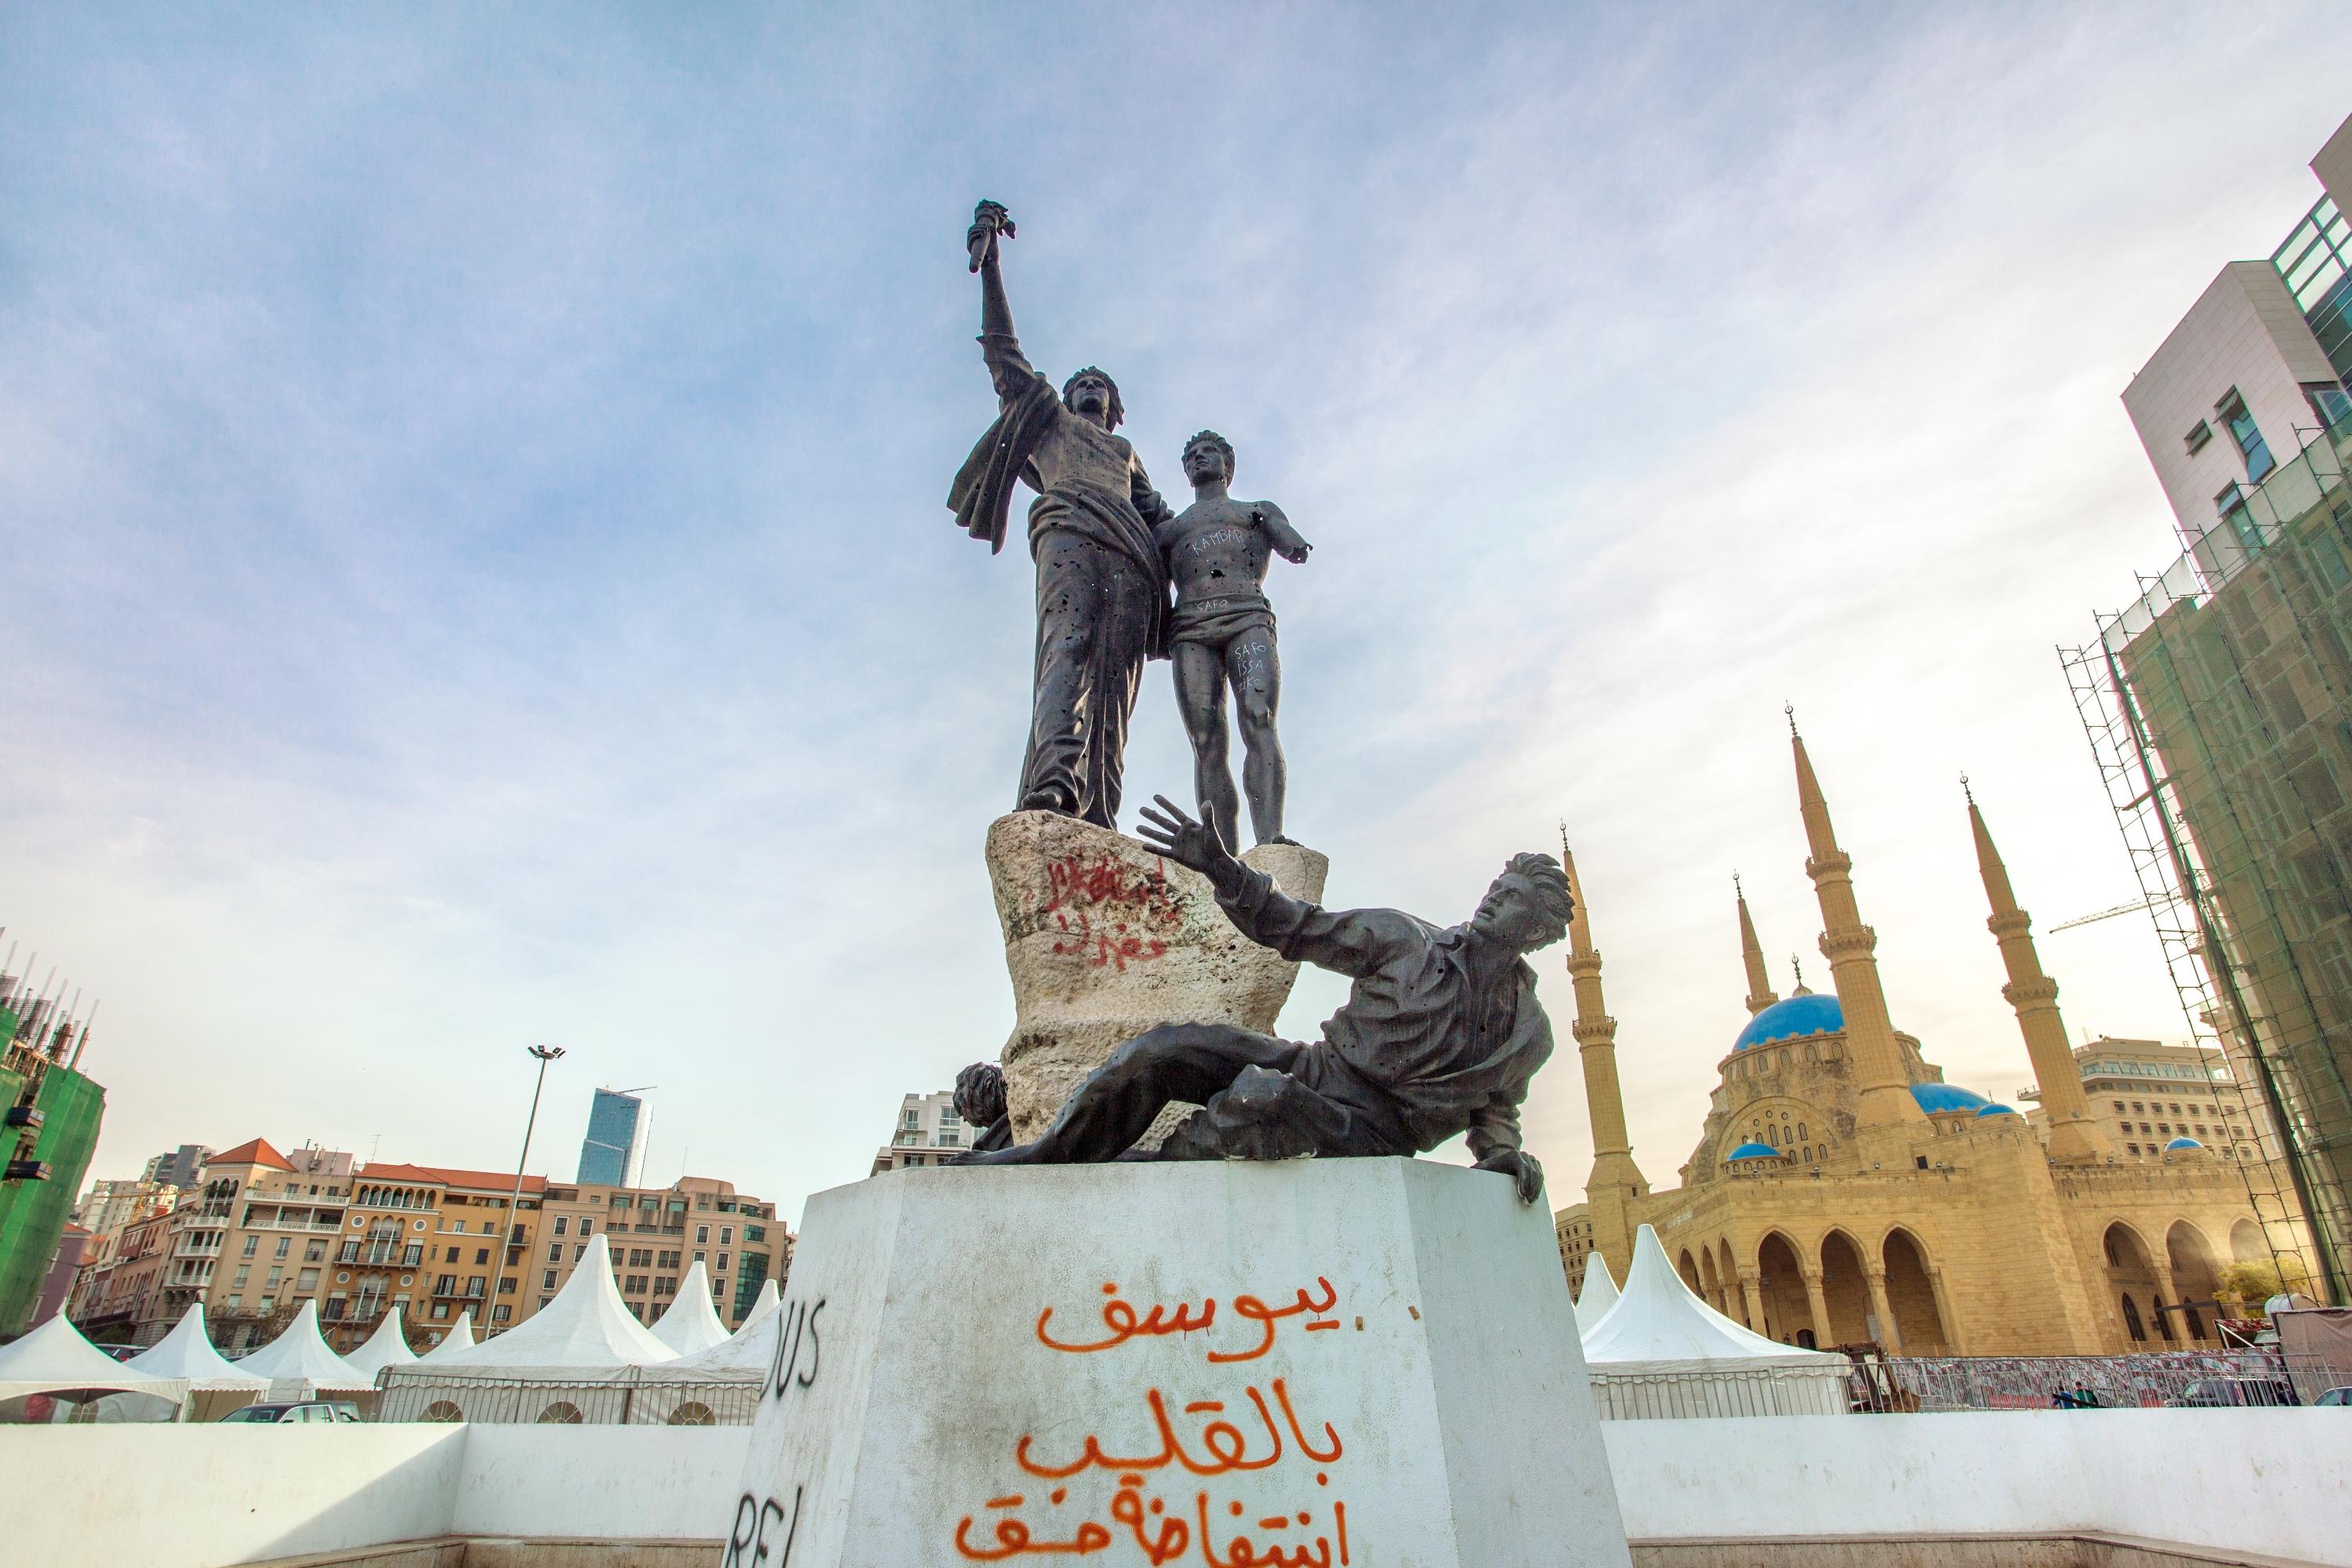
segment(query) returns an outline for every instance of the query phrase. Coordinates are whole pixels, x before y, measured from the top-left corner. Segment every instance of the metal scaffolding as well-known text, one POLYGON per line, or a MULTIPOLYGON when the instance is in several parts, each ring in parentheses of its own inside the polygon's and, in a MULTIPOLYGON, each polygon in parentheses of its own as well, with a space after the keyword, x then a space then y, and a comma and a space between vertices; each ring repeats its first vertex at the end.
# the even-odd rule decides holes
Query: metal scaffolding
POLYGON ((2059 655, 2189 1026, 2200 1044, 2217 1045, 2263 1114, 2253 1118, 2263 1159, 2239 1163, 2275 1260, 2339 1304, 2352 1300, 2352 489, 2345 482, 2352 422, 2315 435, 2299 454, 2236 500, 2208 531, 2121 612, 2097 617, 2097 640, 2059 655))

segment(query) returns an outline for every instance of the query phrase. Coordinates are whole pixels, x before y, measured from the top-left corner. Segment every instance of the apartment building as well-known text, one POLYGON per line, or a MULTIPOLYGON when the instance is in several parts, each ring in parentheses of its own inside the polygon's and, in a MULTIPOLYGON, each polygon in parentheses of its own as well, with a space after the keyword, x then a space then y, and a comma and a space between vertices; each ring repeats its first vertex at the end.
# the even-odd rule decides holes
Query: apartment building
POLYGON ((653 1322, 675 1301, 688 1268, 700 1261, 710 1281, 713 1307, 730 1330, 740 1325, 769 1278, 782 1284, 789 1268, 792 1238, 786 1227, 776 1220, 772 1203, 739 1194, 730 1183, 709 1178, 686 1177, 663 1189, 593 1184, 551 1184, 546 1188, 541 1235, 531 1249, 526 1292, 533 1311, 553 1299, 598 1233, 607 1236, 614 1273, 624 1301, 640 1321, 653 1322))
POLYGON ((942 1090, 929 1095, 905 1094, 890 1142, 879 1150, 868 1174, 878 1175, 893 1170, 945 1164, 959 1152, 967 1148, 982 1130, 966 1126, 954 1108, 952 1090, 942 1090))

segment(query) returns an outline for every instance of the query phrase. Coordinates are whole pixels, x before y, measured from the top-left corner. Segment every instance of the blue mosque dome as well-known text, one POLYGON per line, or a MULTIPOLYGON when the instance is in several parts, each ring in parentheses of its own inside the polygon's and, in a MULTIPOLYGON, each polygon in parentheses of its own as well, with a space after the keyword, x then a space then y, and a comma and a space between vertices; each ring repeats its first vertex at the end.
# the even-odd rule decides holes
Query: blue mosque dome
POLYGON ((1727 1156, 1727 1163, 1759 1158, 1780 1158, 1780 1151, 1769 1145, 1754 1142, 1749 1142, 1742 1144, 1727 1156))
POLYGON ((1988 1104, 1976 1112, 1978 1119, 2005 1115, 2013 1116, 2019 1114, 2012 1107, 1996 1102, 1988 1104))
POLYGON ((2165 1152, 2180 1151, 2201 1150, 2204 1146, 2200 1141, 2185 1135, 2173 1139, 2165 1145, 2165 1152))
POLYGON ((1954 1085, 1933 1082, 1909 1084, 1909 1090, 1921 1110, 1930 1114, 1960 1111, 1973 1111, 1981 1115, 1991 1103, 1985 1097, 1954 1085))
POLYGON ((1774 1003, 1756 1014, 1735 1038, 1734 1050, 1743 1050, 1778 1040, 1843 1030, 1843 1018, 1839 1002, 1835 994, 1803 992, 1774 1003))

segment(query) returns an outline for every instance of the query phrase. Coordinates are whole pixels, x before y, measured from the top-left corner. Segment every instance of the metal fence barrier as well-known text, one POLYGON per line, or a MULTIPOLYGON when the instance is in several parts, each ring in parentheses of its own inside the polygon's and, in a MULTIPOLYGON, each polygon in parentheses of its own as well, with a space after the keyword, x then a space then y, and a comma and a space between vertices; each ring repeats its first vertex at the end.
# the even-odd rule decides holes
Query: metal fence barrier
MULTIPOLYGON (((1758 1368, 1622 1373, 1590 1369, 1596 1406, 1603 1419, 1654 1419, 1830 1414, 2313 1405, 2329 1389, 2352 1388, 2352 1363, 2263 1349, 2094 1357, 1854 1358, 1843 1369, 1758 1368)), ((762 1381, 681 1382, 662 1378, 656 1369, 630 1368, 594 1381, 554 1382, 523 1378, 457 1377, 397 1367, 384 1373, 377 1421, 640 1425, 750 1425, 757 1410, 762 1381)))
POLYGON ((386 1373, 376 1420, 390 1422, 467 1422, 490 1424, 709 1425, 750 1426, 763 1385, 762 1381, 684 1382, 661 1378, 656 1370, 631 1367, 592 1382, 558 1382, 524 1378, 453 1377, 395 1368, 386 1373))
POLYGON ((1897 1358, 1856 1360, 1848 1377, 1852 1409, 1867 1412, 2308 1405, 2331 1388, 2352 1385, 2352 1364, 2258 1348, 2234 1351, 2158 1352, 2121 1356, 1897 1358))

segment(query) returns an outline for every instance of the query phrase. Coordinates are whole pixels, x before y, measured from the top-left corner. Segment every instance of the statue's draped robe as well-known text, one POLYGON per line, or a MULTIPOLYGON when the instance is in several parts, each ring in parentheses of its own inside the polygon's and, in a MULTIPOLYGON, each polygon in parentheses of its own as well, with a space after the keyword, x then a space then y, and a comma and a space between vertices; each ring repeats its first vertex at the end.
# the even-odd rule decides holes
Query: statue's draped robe
POLYGON ((1012 335, 984 332, 980 339, 999 395, 1002 412, 960 471, 948 500, 961 528, 1001 550, 1016 478, 1040 492, 1029 511, 1029 540, 1036 571, 1037 618, 1033 720, 1016 806, 1029 809, 1057 801, 1082 819, 1116 829, 1128 723, 1146 659, 1166 655, 1169 591, 1150 526, 1172 515, 1124 439, 1066 410, 1051 384, 1031 367, 1012 335))

